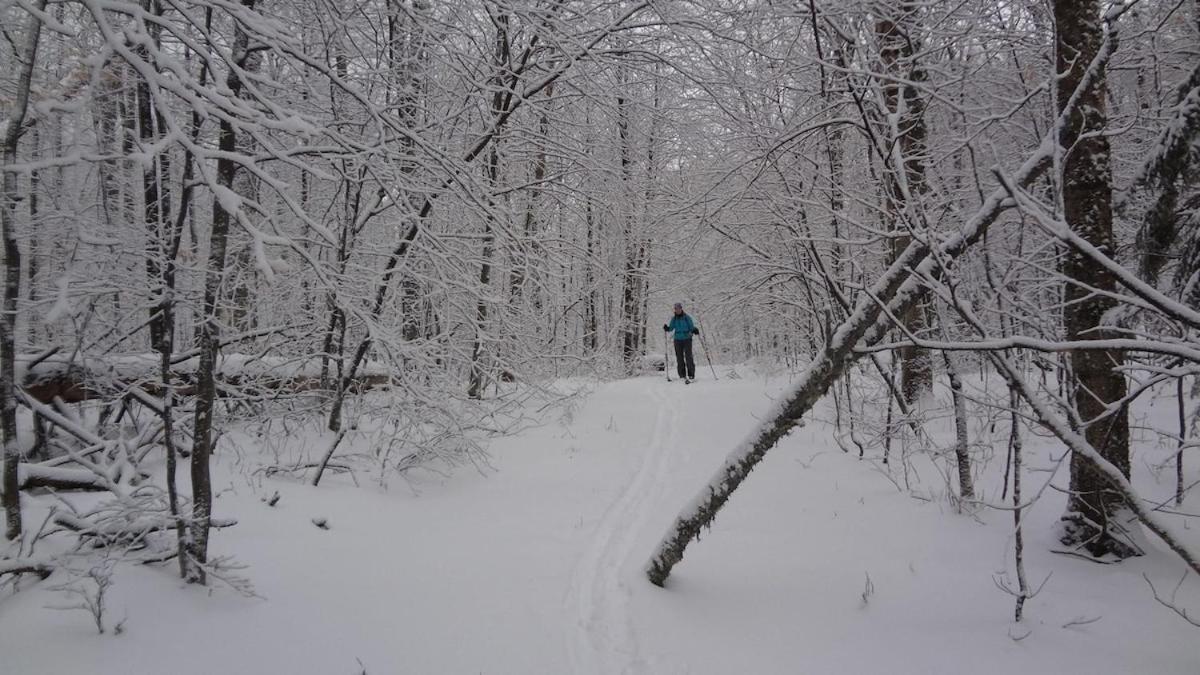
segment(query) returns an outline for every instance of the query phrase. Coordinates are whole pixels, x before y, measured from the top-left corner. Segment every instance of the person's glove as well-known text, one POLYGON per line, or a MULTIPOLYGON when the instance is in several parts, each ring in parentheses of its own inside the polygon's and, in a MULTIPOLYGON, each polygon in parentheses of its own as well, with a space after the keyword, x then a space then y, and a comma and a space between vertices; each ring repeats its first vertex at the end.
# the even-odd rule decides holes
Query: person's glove
POLYGON ((663 328, 664 332, 669 332, 670 330, 670 329, 669 325, 665 324, 664 324, 663 328))
POLYGON ((700 331, 698 328, 694 327, 693 326, 692 333, 692 334, 697 335, 699 335, 700 331))

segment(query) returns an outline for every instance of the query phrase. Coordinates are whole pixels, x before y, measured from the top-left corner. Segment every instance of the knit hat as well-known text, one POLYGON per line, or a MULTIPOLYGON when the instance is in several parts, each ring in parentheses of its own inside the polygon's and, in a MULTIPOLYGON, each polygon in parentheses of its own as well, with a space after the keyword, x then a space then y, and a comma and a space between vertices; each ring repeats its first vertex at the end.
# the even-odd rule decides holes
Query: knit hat
POLYGON ((674 309, 677 310, 682 310, 683 308, 683 304, 678 302, 674 304, 674 309))

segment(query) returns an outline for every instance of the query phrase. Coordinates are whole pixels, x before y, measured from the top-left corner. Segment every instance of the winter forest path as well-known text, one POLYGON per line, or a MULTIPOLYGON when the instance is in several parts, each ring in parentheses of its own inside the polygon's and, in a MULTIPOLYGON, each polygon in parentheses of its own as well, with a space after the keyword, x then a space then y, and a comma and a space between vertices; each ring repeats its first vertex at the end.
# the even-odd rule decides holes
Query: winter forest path
POLYGON ((646 397, 655 413, 653 431, 641 454, 636 472, 589 536, 590 543, 577 565, 568 590, 568 611, 575 611, 576 626, 569 637, 571 662, 575 673, 600 675, 639 672, 640 655, 629 612, 630 584, 641 584, 634 545, 650 513, 661 508, 657 501, 670 474, 672 458, 679 453, 676 443, 680 426, 678 405, 672 392, 664 391, 665 381, 647 380, 641 396, 646 397))
MULTIPOLYGON (((1007 512, 982 512, 977 519, 954 514, 942 496, 938 473, 925 464, 911 494, 903 493, 872 464, 841 453, 832 437, 832 414, 825 404, 763 461, 661 590, 645 580, 642 567, 682 506, 695 495, 787 383, 787 376, 727 378, 718 381, 705 372, 690 386, 655 375, 587 385, 592 391, 570 408, 547 409, 542 425, 490 441, 493 471, 421 477, 409 485, 393 477, 386 491, 362 474, 357 487, 343 474, 331 474, 317 489, 293 480, 265 477, 256 468, 275 459, 257 437, 243 436, 238 451, 218 454, 216 515, 240 521, 213 537, 216 555, 233 555, 264 600, 188 587, 173 576, 171 567, 119 567, 107 600, 112 623, 125 619, 122 636, 97 635, 85 613, 46 609, 65 601, 44 584, 0 600, 0 673, 26 675, 52 673, 209 675, 213 673, 580 675, 663 675, 881 673, 900 675, 971 671, 976 675, 1055 672, 1187 674, 1200 672, 1194 630, 1155 603, 1140 574, 1170 584, 1180 571, 1168 554, 1104 567, 1051 554, 1051 527, 1063 505, 1054 491, 1029 516, 1026 544, 1030 577, 1038 582, 1053 573, 1043 592, 1026 605, 1028 638, 1010 638, 1012 598, 995 588, 1012 558, 1007 512), (282 497, 273 508, 261 501, 276 492, 282 497), (183 643, 200 658, 179 658, 183 643), (313 518, 327 518, 328 529, 313 527, 313 518)), ((999 494, 1000 461, 976 481, 986 495, 999 494)), ((1028 449, 1032 470, 1041 467, 1050 450, 1031 436, 1028 449)), ((327 437, 285 439, 323 449, 327 437)))

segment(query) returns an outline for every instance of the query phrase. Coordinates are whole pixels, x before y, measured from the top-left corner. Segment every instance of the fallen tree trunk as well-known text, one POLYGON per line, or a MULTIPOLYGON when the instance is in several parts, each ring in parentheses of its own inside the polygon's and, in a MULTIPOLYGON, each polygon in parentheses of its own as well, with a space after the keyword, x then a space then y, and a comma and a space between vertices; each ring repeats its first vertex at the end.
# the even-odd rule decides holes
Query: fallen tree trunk
POLYGON ((39 560, 17 558, 0 560, 0 576, 11 574, 35 574, 44 579, 50 576, 55 569, 50 563, 39 560))
POLYGON ((101 491, 108 490, 111 482, 88 469, 79 469, 57 466, 50 466, 23 463, 19 466, 18 475, 19 490, 26 490, 38 488, 49 488, 57 490, 78 490, 101 491))
MULTIPOLYGON (((130 519, 109 517, 96 521, 70 513, 59 511, 54 514, 52 521, 56 525, 70 531, 93 538, 104 545, 127 544, 144 540, 147 535, 158 532, 174 531, 176 519, 165 513, 145 515, 130 519)), ((217 529, 232 527, 237 525, 237 520, 229 518, 213 518, 210 527, 217 529)))
MULTIPOLYGON (((709 526, 722 506, 773 446, 795 426, 859 356, 854 350, 861 340, 876 341, 886 332, 891 320, 920 299, 920 277, 936 274, 942 260, 952 260, 981 238, 987 229, 1010 204, 1004 186, 991 193, 972 218, 963 225, 959 233, 933 249, 926 240, 914 239, 873 286, 861 296, 852 314, 839 325, 822 351, 759 426, 730 453, 725 463, 695 498, 679 515, 648 564, 646 572, 651 583, 662 586, 692 540, 697 539, 704 528, 709 526)), ((1048 167, 1054 151, 1054 140, 1048 137, 1016 174, 1019 183, 1026 186, 1048 167)))
MULTIPOLYGON (((117 365, 93 366, 76 362, 60 362, 50 361, 40 365, 34 372, 27 373, 22 382, 22 389, 32 399, 41 403, 50 403, 57 399, 65 403, 76 403, 91 400, 109 400, 134 390, 161 397, 163 389, 155 374, 135 368, 117 365)), ((220 389, 247 387, 283 393, 295 393, 322 389, 321 378, 315 374, 285 375, 222 373, 217 378, 220 389)), ((390 375, 382 373, 371 373, 358 375, 350 384, 351 389, 363 390, 385 386, 390 383, 390 375)), ((181 372, 174 388, 175 395, 185 397, 195 395, 197 388, 192 373, 181 372)))
MULTIPOLYGON (((858 357, 855 350, 860 341, 868 345, 879 341, 892 324, 894 317, 901 316, 920 299, 921 278, 937 276, 944 262, 953 260, 981 237, 1004 210, 1012 206, 1008 188, 1002 185, 990 194, 972 217, 963 224, 958 233, 935 247, 920 237, 915 237, 878 280, 860 296, 853 313, 837 327, 824 348, 754 431, 729 454, 724 464, 678 516, 647 565, 646 572, 650 582, 663 587, 672 569, 682 558, 687 546, 711 523, 720 509, 770 449, 795 426, 858 357)), ((1040 145, 1014 175, 1015 183, 1023 189, 1046 170, 1058 148, 1058 130, 1079 104, 1082 95, 1106 65, 1116 46, 1116 31, 1113 27, 1040 145)))

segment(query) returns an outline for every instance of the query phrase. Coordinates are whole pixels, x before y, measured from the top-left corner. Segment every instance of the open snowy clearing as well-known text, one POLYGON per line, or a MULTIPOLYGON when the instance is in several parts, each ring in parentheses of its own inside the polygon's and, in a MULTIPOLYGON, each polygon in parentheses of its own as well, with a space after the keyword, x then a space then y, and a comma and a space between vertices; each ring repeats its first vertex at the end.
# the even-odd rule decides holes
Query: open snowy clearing
MULTIPOLYGON (((109 625, 125 620, 120 635, 98 635, 86 613, 47 608, 66 601, 50 580, 0 601, 0 647, 6 674, 111 673, 578 673, 583 674, 830 673, 1200 673, 1195 630, 1155 601, 1142 573, 1168 592, 1184 567, 1154 542, 1149 556, 1107 566, 1053 553, 1052 524, 1062 510, 1063 495, 1050 490, 1029 514, 1026 549, 1030 583, 1046 585, 1026 606, 1026 622, 1011 623, 1013 600, 994 581, 1011 573, 1010 513, 954 514, 931 463, 914 462, 921 481, 905 494, 873 463, 841 453, 825 420, 810 421, 771 453, 662 590, 647 583, 641 568, 674 517, 787 381, 781 378, 712 379, 707 372, 691 387, 650 376, 598 385, 576 408, 547 410, 545 424, 491 443, 494 472, 459 471, 449 478, 378 488, 369 478, 356 488, 342 475, 313 488, 290 479, 251 477, 258 458, 251 452, 218 454, 216 517, 237 517, 239 525, 214 534, 214 554, 234 553, 262 598, 186 586, 172 567, 120 567, 108 596, 109 625), (272 508, 261 501, 278 490, 282 499, 272 508), (329 530, 314 527, 313 518, 327 518, 329 530)), ((1027 490, 1042 481, 1052 446, 1029 438, 1027 490)), ((1155 449, 1138 448, 1136 481, 1148 496, 1168 493, 1147 468, 1155 449)), ((977 483, 986 498, 997 501, 1002 461, 994 461, 977 483)), ((1178 592, 1182 606, 1200 608, 1200 590, 1194 583, 1178 592)))

